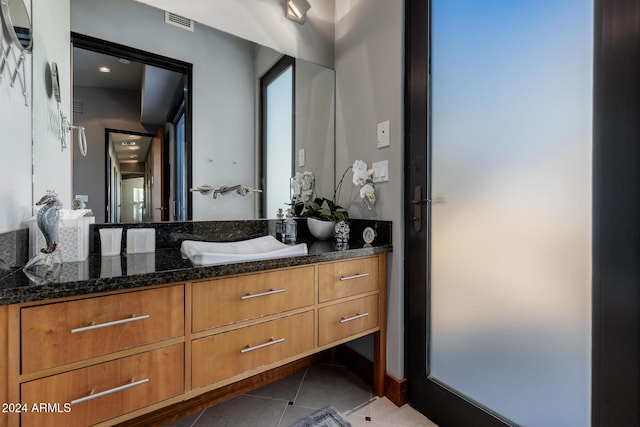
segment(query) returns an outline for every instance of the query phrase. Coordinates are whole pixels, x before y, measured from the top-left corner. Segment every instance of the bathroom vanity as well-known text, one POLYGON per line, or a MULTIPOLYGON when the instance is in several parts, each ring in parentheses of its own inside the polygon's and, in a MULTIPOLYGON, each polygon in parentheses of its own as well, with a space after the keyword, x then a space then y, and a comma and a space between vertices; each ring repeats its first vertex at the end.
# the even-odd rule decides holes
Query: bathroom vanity
POLYGON ((4 295, 0 309, 0 348, 7 350, 0 359, 1 376, 0 401, 7 403, 0 424, 13 426, 112 425, 185 401, 331 348, 364 335, 374 334, 374 392, 383 395, 385 368, 386 258, 392 247, 384 244, 336 251, 330 243, 328 248, 302 256, 206 267, 195 267, 181 259, 175 250, 158 251, 154 256, 160 271, 43 285, 23 284, 20 280, 0 282, 4 295))

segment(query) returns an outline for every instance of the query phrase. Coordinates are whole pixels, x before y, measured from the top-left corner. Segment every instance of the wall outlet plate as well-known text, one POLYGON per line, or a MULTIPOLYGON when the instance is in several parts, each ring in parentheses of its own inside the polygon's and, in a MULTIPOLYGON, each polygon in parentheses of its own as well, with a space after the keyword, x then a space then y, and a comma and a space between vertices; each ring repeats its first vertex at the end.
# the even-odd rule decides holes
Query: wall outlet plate
POLYGON ((300 167, 306 166, 305 165, 306 161, 305 154, 305 149, 300 149, 298 153, 298 163, 300 167))
POLYGON ((377 147, 380 148, 387 147, 390 145, 389 136, 389 122, 388 120, 384 122, 378 123, 377 128, 377 147))
POLYGON ((377 162, 372 163, 373 174, 372 179, 374 183, 385 182, 389 181, 388 160, 377 162))

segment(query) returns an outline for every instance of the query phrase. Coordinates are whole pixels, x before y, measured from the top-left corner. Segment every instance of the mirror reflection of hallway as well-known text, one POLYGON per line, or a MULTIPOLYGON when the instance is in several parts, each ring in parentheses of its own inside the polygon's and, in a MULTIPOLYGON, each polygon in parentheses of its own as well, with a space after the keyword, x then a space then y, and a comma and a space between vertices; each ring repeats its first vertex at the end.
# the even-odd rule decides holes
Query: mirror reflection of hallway
POLYGON ((76 156, 74 144, 73 171, 73 194, 87 196, 87 207, 93 210, 97 223, 131 222, 133 213, 128 208, 124 211, 122 205, 122 192, 123 180, 136 177, 144 177, 142 205, 136 215, 143 221, 185 220, 189 218, 189 194, 184 190, 189 186, 190 166, 190 152, 187 146, 190 133, 189 103, 186 89, 190 80, 190 64, 176 63, 171 59, 82 35, 73 33, 72 77, 73 95, 73 122, 85 127, 89 146, 87 157, 76 156), (118 141, 110 141, 111 135, 123 134, 118 141), (146 143, 130 137, 144 137, 146 143), (146 163, 152 167, 144 167, 141 163, 146 163), (118 145, 124 142, 130 145, 118 145))
POLYGON ((121 222, 126 223, 158 221, 162 219, 163 207, 166 203, 163 199, 163 168, 162 131, 155 135, 107 129, 106 133, 107 143, 107 160, 109 175, 106 181, 110 184, 106 190, 107 196, 107 208, 108 222, 121 222))

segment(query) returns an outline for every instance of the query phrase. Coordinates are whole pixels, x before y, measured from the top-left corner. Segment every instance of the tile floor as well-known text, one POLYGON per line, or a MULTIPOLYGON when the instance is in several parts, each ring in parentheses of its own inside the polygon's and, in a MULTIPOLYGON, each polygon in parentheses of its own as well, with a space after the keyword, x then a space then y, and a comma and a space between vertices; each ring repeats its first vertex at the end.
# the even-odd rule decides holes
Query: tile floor
POLYGON ((317 364, 301 372, 245 394, 167 424, 168 427, 212 426, 219 427, 288 427, 300 419, 325 406, 335 406, 354 427, 438 427, 408 405, 398 408, 386 398, 378 398, 372 394, 370 386, 342 365, 317 364))

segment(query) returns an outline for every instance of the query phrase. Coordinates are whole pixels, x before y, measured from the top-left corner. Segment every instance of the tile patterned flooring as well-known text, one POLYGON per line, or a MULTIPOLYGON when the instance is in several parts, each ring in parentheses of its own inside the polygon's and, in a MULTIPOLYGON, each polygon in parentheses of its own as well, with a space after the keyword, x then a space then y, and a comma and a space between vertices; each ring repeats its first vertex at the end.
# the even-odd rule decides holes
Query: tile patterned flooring
POLYGON ((373 395, 370 386, 342 365, 318 364, 298 373, 258 389, 167 424, 168 427, 192 427, 203 426, 226 427, 287 427, 324 406, 335 406, 354 427, 438 427, 407 404, 399 408, 386 398, 378 398, 373 395))

